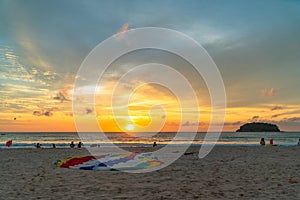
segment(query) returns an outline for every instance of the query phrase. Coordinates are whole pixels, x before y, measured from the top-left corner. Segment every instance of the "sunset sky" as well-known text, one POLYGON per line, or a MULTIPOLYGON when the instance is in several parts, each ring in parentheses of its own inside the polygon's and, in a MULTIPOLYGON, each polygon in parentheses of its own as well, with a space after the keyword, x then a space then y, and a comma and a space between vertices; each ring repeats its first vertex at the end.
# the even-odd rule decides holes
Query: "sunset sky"
MULTIPOLYGON (((227 97, 226 121, 223 131, 235 131, 244 123, 253 121, 277 123, 283 131, 300 131, 300 2, 295 0, 277 1, 238 1, 128 1, 96 1, 91 0, 83 1, 60 0, 46 1, 31 0, 25 1, 11 0, 0 0, 0 132, 15 131, 75 131, 72 109, 72 94, 76 74, 83 60, 94 47, 107 38, 119 32, 129 29, 145 27, 162 27, 177 30, 193 38, 203 46, 213 59, 219 69, 224 81, 227 97)), ((109 74, 103 82, 97 97, 96 107, 87 106, 83 108, 82 113, 88 122, 94 110, 99 123, 104 131, 139 131, 139 128, 161 120, 166 121, 162 131, 175 131, 181 124, 186 131, 197 125, 193 111, 199 109, 201 114, 199 131, 205 131, 210 121, 210 104, 208 92, 201 78, 192 75, 189 64, 168 54, 155 51, 144 51, 134 53, 118 60, 114 63, 109 74), (123 116, 114 116, 111 111, 110 99, 115 81, 123 68, 134 60, 149 61, 149 57, 163 58, 164 62, 182 71, 196 88, 199 108, 191 108, 190 120, 181 121, 179 113, 178 102, 173 94, 165 88, 155 85, 143 85, 136 90, 128 106, 131 122, 124 116, 122 128, 116 125, 115 119, 123 116), (165 110, 165 114, 160 112, 151 119, 149 113, 151 106, 160 104, 165 110)))

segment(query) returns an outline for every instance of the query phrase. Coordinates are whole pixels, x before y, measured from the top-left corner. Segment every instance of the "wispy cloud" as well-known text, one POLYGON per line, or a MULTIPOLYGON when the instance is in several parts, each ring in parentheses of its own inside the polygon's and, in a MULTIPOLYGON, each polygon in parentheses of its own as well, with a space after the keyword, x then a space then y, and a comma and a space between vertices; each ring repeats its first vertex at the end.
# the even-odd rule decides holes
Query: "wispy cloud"
POLYGON ((86 114, 89 114, 93 113, 93 109, 91 108, 86 108, 86 110, 85 108, 86 114))
POLYGON ((257 120, 261 117, 257 116, 254 116, 253 115, 252 120, 257 120))
POLYGON ((269 97, 270 98, 275 97, 276 93, 275 89, 273 88, 269 89, 265 88, 261 90, 260 95, 261 98, 269 97))
POLYGON ((278 110, 282 110, 284 108, 281 106, 275 106, 270 109, 273 111, 278 110))
POLYGON ((280 116, 280 114, 274 114, 276 115, 272 115, 271 118, 276 118, 280 116))
POLYGON ((41 109, 33 111, 33 113, 31 113, 35 116, 45 116, 49 117, 53 116, 54 113, 52 112, 59 110, 58 107, 53 107, 45 109, 43 107, 39 106, 37 106, 41 109))
POLYGON ((300 117, 293 117, 291 118, 285 118, 280 122, 300 122, 300 117))
POLYGON ((115 40, 120 41, 124 40, 129 47, 132 43, 132 41, 128 40, 126 37, 126 31, 128 30, 129 26, 128 22, 127 24, 126 22, 114 36, 113 36, 115 40))
POLYGON ((125 33, 128 29, 129 25, 128 23, 125 23, 113 37, 117 40, 119 41, 123 39, 124 39, 125 33))
POLYGON ((268 93, 269 97, 274 97, 276 93, 274 88, 271 88, 268 93))
POLYGON ((50 111, 44 111, 46 112, 40 111, 33 111, 33 115, 36 116, 45 116, 50 117, 54 114, 50 111))
POLYGON ((64 101, 70 101, 71 94, 73 89, 74 89, 74 86, 72 85, 66 85, 64 88, 59 91, 58 92, 55 97, 53 97, 54 100, 58 100, 61 101, 62 104, 64 101))
POLYGON ((200 124, 198 123, 193 122, 195 123, 193 123, 189 121, 187 121, 181 125, 184 126, 197 126, 200 124))

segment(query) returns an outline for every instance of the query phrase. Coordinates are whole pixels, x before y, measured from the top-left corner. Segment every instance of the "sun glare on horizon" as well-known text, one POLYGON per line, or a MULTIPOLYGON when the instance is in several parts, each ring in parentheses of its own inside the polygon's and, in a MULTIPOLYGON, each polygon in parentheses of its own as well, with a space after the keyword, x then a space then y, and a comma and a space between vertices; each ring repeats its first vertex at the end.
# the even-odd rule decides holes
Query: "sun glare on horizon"
POLYGON ((126 130, 130 131, 134 130, 135 126, 133 124, 129 124, 125 127, 126 129, 126 130))

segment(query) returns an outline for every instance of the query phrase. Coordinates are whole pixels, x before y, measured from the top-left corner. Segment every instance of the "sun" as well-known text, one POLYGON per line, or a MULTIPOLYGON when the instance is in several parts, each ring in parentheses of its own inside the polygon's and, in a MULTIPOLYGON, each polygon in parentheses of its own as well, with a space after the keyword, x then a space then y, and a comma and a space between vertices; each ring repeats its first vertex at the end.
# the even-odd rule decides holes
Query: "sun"
POLYGON ((126 130, 130 131, 134 130, 135 126, 133 124, 129 124, 125 127, 126 129, 126 130))

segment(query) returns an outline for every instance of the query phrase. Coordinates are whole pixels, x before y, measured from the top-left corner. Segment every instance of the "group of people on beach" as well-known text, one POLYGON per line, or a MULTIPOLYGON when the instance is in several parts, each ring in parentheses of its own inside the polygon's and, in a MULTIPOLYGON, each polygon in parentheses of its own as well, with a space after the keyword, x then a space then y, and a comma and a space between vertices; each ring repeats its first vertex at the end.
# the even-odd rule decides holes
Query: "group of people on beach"
MULTIPOLYGON (((265 141, 265 139, 263 138, 262 137, 260 141, 260 145, 262 145, 262 146, 266 144, 265 141)), ((270 139, 270 140, 269 144, 272 145, 274 145, 273 139, 270 139)))
MULTIPOLYGON (((262 146, 266 145, 265 139, 263 138, 261 138, 260 143, 261 147, 262 146)), ((10 140, 6 142, 6 146, 9 147, 12 145, 12 140, 10 140)), ((75 148, 75 145, 73 140, 70 144, 70 148, 75 148)), ((81 143, 80 141, 77 145, 77 148, 81 148, 83 145, 82 141, 81 143)), ((41 144, 39 143, 38 143, 34 146, 37 148, 41 148, 41 144)), ((270 145, 274 145, 274 143, 273 139, 270 139, 270 145)), ((157 143, 155 141, 153 144, 153 147, 157 147, 157 143)), ((54 144, 52 144, 52 148, 56 148, 56 145, 54 144)), ((300 140, 299 138, 297 145, 300 146, 300 140)), ((97 145, 98 147, 100 146, 98 145, 97 145)), ((92 145, 91 146, 92 148, 92 145)))
MULTIPOLYGON (((74 148, 75 146, 74 141, 73 140, 70 144, 70 148, 74 148)), ((77 148, 81 148, 83 144, 84 143, 80 142, 77 144, 77 148)))
MULTIPOLYGON (((77 148, 81 148, 83 145, 83 144, 84 143, 80 142, 77 144, 77 148)), ((75 145, 73 140, 70 144, 70 148, 74 148, 75 146, 75 145)), ((34 146, 37 148, 41 148, 42 145, 39 143, 38 143, 34 146)), ((56 146, 53 142, 52 147, 52 148, 56 148, 56 146)))
MULTIPOLYGON (((262 137, 260 141, 260 145, 262 145, 262 146, 266 144, 265 141, 265 139, 263 138, 262 137)), ((274 145, 274 143, 273 139, 270 139, 270 145, 274 145)), ((298 143, 297 145, 300 146, 300 140, 299 138, 298 143)))
MULTIPOLYGON (((34 146, 37 148, 41 148, 42 145, 39 143, 38 143, 34 146)), ((52 147, 52 148, 56 148, 56 146, 53 142, 52 147)))

